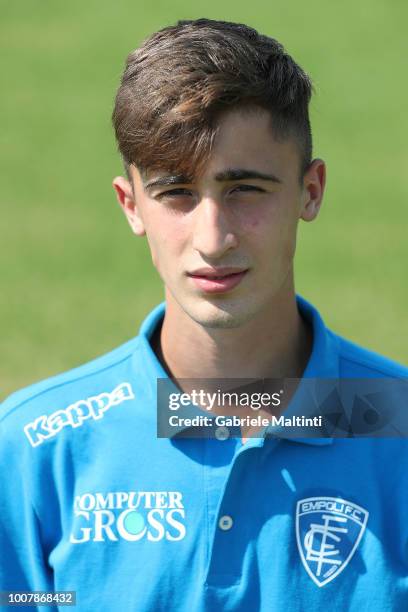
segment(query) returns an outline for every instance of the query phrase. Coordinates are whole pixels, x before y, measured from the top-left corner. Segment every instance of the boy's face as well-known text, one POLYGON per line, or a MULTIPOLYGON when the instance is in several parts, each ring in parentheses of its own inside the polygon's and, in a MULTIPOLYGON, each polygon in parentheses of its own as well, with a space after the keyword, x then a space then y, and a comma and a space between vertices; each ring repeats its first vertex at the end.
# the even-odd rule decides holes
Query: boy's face
POLYGON ((153 261, 166 287, 168 300, 175 300, 184 312, 201 325, 212 328, 237 327, 264 311, 277 299, 290 299, 293 294, 293 259, 295 251, 297 225, 300 218, 309 221, 314 219, 318 212, 324 189, 325 167, 321 160, 314 160, 300 185, 299 176, 299 151, 293 139, 282 142, 275 141, 271 130, 269 113, 261 110, 257 113, 230 112, 222 118, 211 155, 200 176, 192 178, 176 176, 165 171, 155 171, 143 176, 132 166, 133 188, 122 176, 113 180, 119 201, 136 235, 147 235, 153 261))

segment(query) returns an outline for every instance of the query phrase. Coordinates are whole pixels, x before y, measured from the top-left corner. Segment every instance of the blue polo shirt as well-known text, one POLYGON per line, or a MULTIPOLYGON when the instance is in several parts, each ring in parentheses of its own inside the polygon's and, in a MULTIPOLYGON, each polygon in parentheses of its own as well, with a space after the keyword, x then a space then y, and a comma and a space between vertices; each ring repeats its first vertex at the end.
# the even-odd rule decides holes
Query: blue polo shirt
MULTIPOLYGON (((0 590, 25 591, 76 591, 76 610, 110 612, 117 609, 139 612, 287 611, 324 610, 363 612, 408 610, 408 448, 406 439, 358 439, 259 437, 244 443, 238 438, 214 439, 156 438, 156 380, 166 375, 148 342, 164 314, 164 303, 146 318, 137 337, 114 351, 83 366, 13 394, 0 408, 0 590)), ((298 307, 313 327, 313 350, 303 377, 408 377, 408 369, 340 338, 326 328, 316 309, 298 296, 298 307)))

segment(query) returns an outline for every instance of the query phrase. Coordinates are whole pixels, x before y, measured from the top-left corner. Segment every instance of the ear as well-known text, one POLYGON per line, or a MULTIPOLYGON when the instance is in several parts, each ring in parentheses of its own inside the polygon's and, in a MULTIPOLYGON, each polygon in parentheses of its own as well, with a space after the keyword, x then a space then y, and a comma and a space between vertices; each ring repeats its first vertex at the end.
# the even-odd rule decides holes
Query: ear
POLYGON ((116 192, 118 202, 122 209, 134 233, 139 236, 145 235, 145 230, 143 221, 140 214, 132 187, 129 181, 122 176, 118 176, 113 180, 112 184, 116 192))
POLYGON ((309 222, 314 220, 318 215, 323 197, 326 179, 326 166, 324 161, 320 159, 314 159, 305 173, 303 180, 303 184, 302 207, 300 217, 305 221, 309 222))

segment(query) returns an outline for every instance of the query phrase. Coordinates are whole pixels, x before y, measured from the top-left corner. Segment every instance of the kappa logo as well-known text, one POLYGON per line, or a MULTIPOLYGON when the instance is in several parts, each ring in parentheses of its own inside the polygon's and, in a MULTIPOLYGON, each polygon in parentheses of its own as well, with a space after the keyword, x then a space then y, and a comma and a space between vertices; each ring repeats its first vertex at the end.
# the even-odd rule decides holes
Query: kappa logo
POLYGON ((332 497, 311 497, 297 501, 296 514, 296 536, 298 548, 302 562, 308 574, 318 587, 323 586, 338 576, 347 566, 354 554, 362 537, 366 527, 369 514, 367 510, 353 503, 340 498, 332 497))
POLYGON ((122 383, 111 392, 104 392, 99 395, 80 400, 70 405, 65 409, 61 409, 54 412, 49 415, 42 415, 33 421, 24 426, 24 431, 31 445, 35 447, 39 445, 45 440, 54 436, 61 431, 63 427, 69 426, 76 428, 80 426, 87 420, 91 418, 95 420, 101 419, 107 410, 114 406, 131 399, 135 397, 130 383, 122 383))

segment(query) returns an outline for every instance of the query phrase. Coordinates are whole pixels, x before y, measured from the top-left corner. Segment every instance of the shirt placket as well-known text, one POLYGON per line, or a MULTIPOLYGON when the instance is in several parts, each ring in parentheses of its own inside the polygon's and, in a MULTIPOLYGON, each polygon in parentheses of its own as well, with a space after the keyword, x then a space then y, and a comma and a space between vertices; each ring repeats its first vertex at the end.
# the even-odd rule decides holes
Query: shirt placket
MULTIPOLYGON (((235 453, 232 446, 228 449, 231 456, 230 464, 223 464, 222 469, 207 466, 206 482, 208 505, 208 540, 209 544, 206 582, 207 586, 226 586, 231 585, 240 580, 249 546, 253 543, 257 528, 256 522, 257 516, 248 516, 246 500, 250 496, 259 495, 256 484, 263 444, 263 439, 252 439, 242 446, 240 440, 235 440, 235 453)), ((224 459, 227 459, 226 447, 224 459)))

